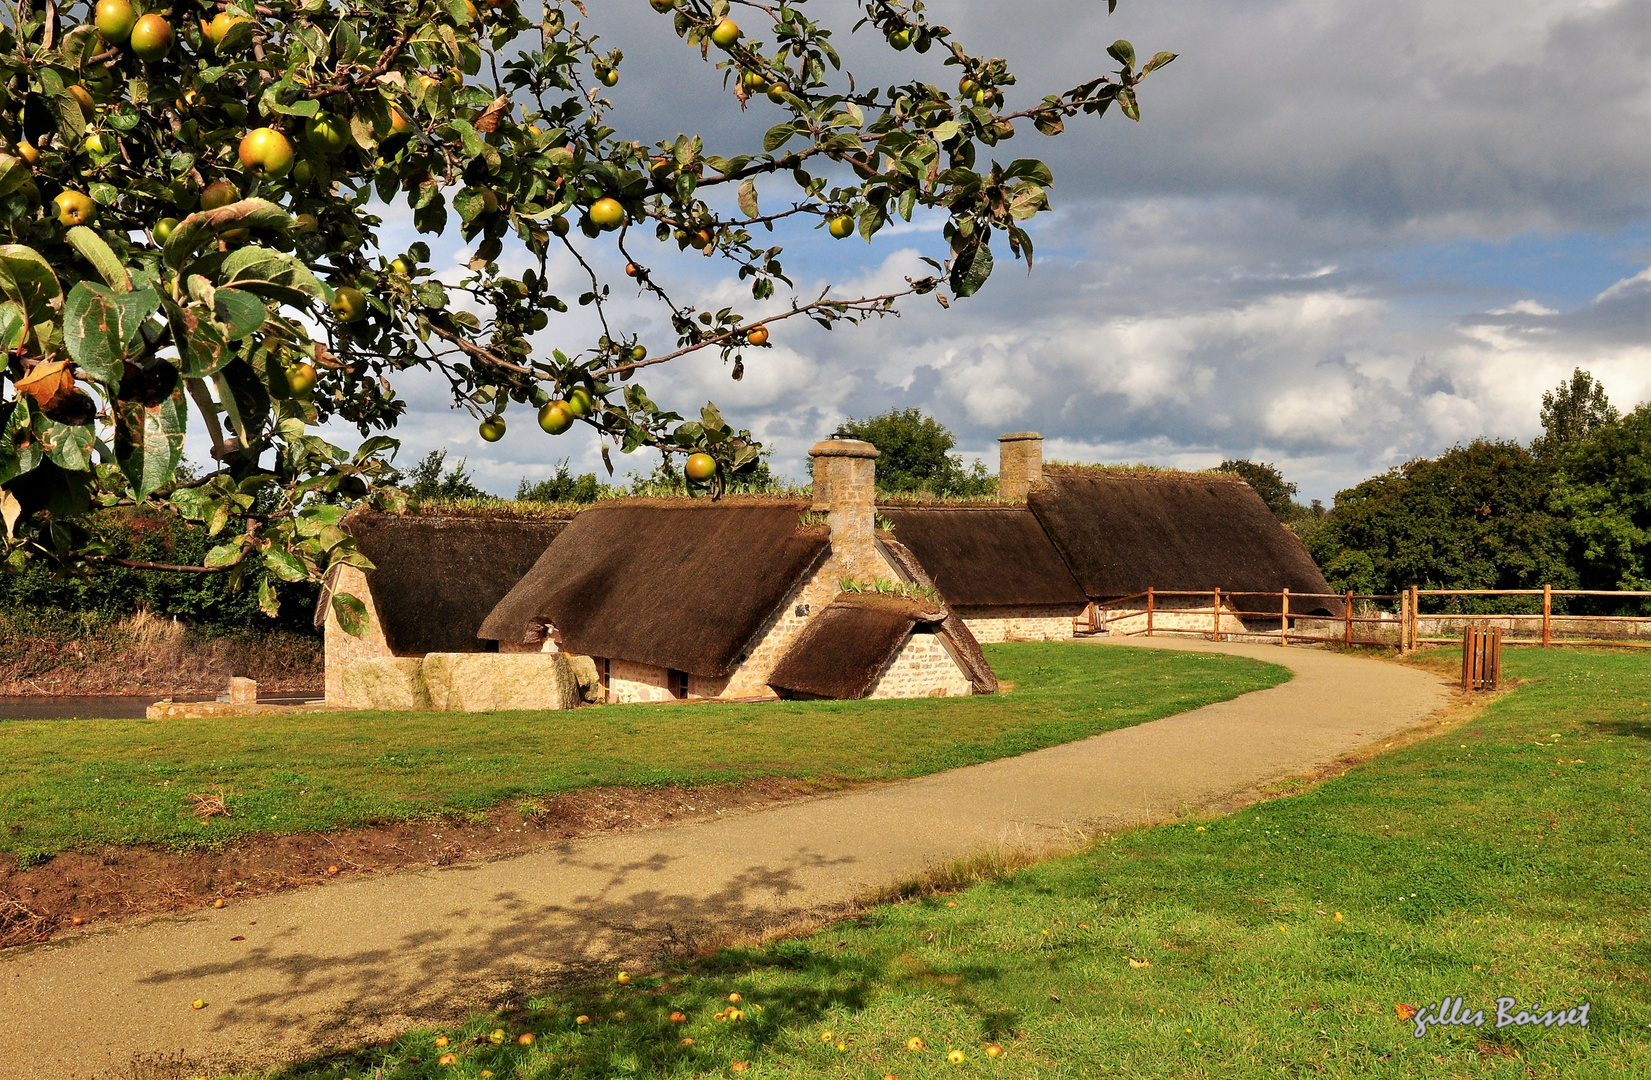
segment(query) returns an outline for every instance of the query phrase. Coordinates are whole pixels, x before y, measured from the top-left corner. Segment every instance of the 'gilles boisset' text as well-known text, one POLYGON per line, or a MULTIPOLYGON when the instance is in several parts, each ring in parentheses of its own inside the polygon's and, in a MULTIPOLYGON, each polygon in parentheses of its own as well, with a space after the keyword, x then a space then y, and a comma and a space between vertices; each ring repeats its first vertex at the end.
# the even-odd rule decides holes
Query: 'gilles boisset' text
MULTIPOLYGON (((1591 1003, 1586 1001, 1572 1008, 1542 1011, 1540 1004, 1520 1011, 1514 997, 1496 998, 1495 1027, 1499 1029, 1511 1026, 1530 1026, 1559 1027, 1572 1025, 1586 1027, 1591 1003)), ((1483 1010, 1468 1010, 1461 996, 1449 997, 1421 1009, 1414 1016, 1416 1038, 1422 1038, 1431 1026, 1484 1026, 1487 1020, 1483 1010)))

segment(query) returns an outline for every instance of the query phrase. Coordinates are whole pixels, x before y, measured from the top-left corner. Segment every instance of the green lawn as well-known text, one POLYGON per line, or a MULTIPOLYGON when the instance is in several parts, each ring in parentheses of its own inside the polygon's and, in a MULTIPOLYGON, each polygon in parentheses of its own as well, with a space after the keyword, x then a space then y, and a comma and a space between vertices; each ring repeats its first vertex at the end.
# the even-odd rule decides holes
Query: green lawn
POLYGON ((750 705, 616 706, 557 713, 328 713, 226 720, 74 720, 0 723, 0 848, 24 865, 63 849, 152 842, 180 849, 217 844, 247 834, 309 831, 489 807, 511 798, 549 795, 588 785, 703 784, 772 776, 877 780, 913 776, 1015 754, 1150 720, 1276 684, 1289 676, 1285 669, 1240 658, 1066 644, 989 645, 989 659, 1013 692, 986 697, 885 702, 806 702, 750 705), (195 820, 188 795, 223 790, 233 816, 195 820))
POLYGON ((521 1077, 729 1076, 734 1062, 748 1078, 1095 1077, 1651 1077, 1651 872, 1642 838, 1651 821, 1651 656, 1558 650, 1507 652, 1506 671, 1526 683, 1464 725, 1390 754, 1302 794, 1213 820, 1143 830, 955 894, 880 908, 861 920, 760 949, 730 950, 621 987, 611 984, 535 1000, 526 1012, 478 1017, 450 1034, 457 1064, 440 1067, 432 1030, 414 1031, 389 1046, 282 1074, 313 1078, 521 1077), (1550 1009, 1591 1002, 1588 1027, 1494 1029, 1497 996, 1550 1009), (1416 1039, 1395 1005, 1424 1006, 1456 993, 1488 1015, 1485 1027, 1439 1027, 1416 1039), (744 1020, 716 1022, 732 991, 743 995, 744 1020), (473 1039, 498 1027, 509 1040, 502 1048, 473 1039), (514 1045, 519 1032, 536 1033, 532 1048, 514 1045))

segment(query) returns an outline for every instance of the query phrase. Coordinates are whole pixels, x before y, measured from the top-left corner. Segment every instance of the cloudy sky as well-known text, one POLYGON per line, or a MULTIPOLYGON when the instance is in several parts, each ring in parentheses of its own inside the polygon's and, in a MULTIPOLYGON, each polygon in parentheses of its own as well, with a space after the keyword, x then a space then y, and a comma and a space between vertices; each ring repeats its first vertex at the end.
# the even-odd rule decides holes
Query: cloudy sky
MULTIPOLYGON (((801 479, 807 447, 847 417, 916 404, 956 431, 961 452, 995 462, 997 433, 1039 429, 1051 457, 1200 467, 1239 455, 1277 463, 1308 497, 1324 498, 1376 471, 1481 435, 1527 439, 1537 432, 1540 395, 1578 366, 1593 370, 1622 408, 1651 396, 1651 0, 1391 0, 1378 4, 1338 0, 1124 0, 1110 19, 1101 0, 929 0, 930 18, 950 27, 973 52, 1005 56, 1020 80, 1008 99, 1017 108, 1106 70, 1105 44, 1123 36, 1145 55, 1167 48, 1180 58, 1142 85, 1142 120, 1080 118, 1055 140, 1025 129, 998 157, 1041 156, 1055 171, 1054 213, 1038 217, 1033 273, 999 253, 998 269, 982 294, 943 310, 929 298, 909 305, 903 317, 831 332, 787 322, 738 384, 714 357, 656 369, 646 381, 654 399, 689 413, 711 398, 774 448, 776 469, 801 479)), ((593 0, 592 25, 626 54, 611 120, 644 140, 698 130, 723 155, 754 149, 778 110, 758 99, 743 116, 715 73, 639 0, 593 0)), ((433 378, 408 380, 403 462, 436 447, 465 458, 482 485, 504 494, 567 457, 577 471, 600 468, 595 440, 580 431, 552 440, 518 406, 505 441, 487 446, 433 378)), ((870 244, 803 231, 779 234, 800 292, 883 290, 944 251, 937 218, 887 231, 870 244)), ((844 0, 810 0, 815 18, 830 18, 861 88, 919 72, 946 85, 938 55, 893 54, 864 34, 849 36, 855 10, 844 0)), ((678 299, 760 312, 716 262, 670 248, 648 258, 678 299)), ((578 349, 596 335, 575 313, 540 335, 540 347, 578 349)), ((623 316, 657 353, 670 344, 667 324, 640 304, 623 316)), ((642 454, 617 460, 620 472, 652 469, 642 454)), ((779 182, 761 189, 766 206, 785 196, 779 182)), ((447 246, 436 262, 452 265, 463 252, 447 246)))

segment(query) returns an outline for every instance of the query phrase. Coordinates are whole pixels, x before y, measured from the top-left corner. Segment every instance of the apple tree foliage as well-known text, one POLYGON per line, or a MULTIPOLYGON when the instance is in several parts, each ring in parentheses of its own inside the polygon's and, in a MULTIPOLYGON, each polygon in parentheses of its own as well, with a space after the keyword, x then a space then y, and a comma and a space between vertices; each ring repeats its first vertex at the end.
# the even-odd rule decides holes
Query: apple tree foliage
MULTIPOLYGON (((690 419, 654 403, 636 376, 647 367, 714 349, 738 379, 780 321, 804 317, 827 327, 892 312, 903 297, 934 293, 942 303, 977 292, 1003 252, 1032 263, 1026 221, 1049 207, 1050 169, 1030 156, 1000 164, 989 156, 1026 126, 1056 136, 1074 116, 1117 110, 1138 120, 1137 84, 1173 54, 1139 60, 1127 41, 1111 45, 1111 72, 1011 112, 1002 93, 1016 80, 1003 61, 972 54, 916 0, 866 0, 854 30, 880 35, 892 50, 942 54, 958 84, 859 88, 804 0, 612 0, 668 22, 754 119, 750 144, 725 155, 692 134, 646 146, 616 129, 604 91, 623 74, 623 53, 585 30, 582 0, 558 7, 526 0, 139 0, 12 0, 0 14, 0 254, 0 514, 6 563, 38 558, 82 574, 103 563, 236 575, 274 609, 274 581, 315 580, 338 562, 367 565, 340 524, 355 505, 393 508, 406 496, 389 482, 397 416, 396 374, 415 366, 442 372, 458 406, 491 421, 511 402, 537 408, 548 431, 583 422, 623 451, 710 452, 721 478, 754 462, 759 447, 709 406, 690 419), (770 233, 786 217, 865 239, 922 208, 944 211, 946 250, 901 290, 880 296, 795 296, 770 233), (102 550, 84 522, 101 507, 157 508, 204 526, 216 540, 200 566, 135 563, 102 550), (670 244, 726 259, 757 302, 793 297, 758 324, 732 310, 700 311, 647 269, 650 253, 670 244), (676 338, 652 355, 619 319, 591 253, 605 246, 624 254, 631 288, 665 306, 676 338), (380 247, 381 209, 404 199, 421 234, 460 233, 474 253, 462 282, 437 281, 422 242, 399 254, 380 247), (530 339, 550 335, 571 303, 595 308, 604 329, 597 341, 563 340, 547 354, 530 339), (548 261, 572 258, 583 270, 580 296, 551 292, 548 261), (178 473, 189 429, 209 442, 212 466, 203 476, 178 473), (331 417, 355 424, 365 441, 348 453, 314 434, 331 417), (784 204, 757 205, 757 179, 786 185, 784 204)), ((360 625, 358 600, 334 598, 345 626, 360 625)))

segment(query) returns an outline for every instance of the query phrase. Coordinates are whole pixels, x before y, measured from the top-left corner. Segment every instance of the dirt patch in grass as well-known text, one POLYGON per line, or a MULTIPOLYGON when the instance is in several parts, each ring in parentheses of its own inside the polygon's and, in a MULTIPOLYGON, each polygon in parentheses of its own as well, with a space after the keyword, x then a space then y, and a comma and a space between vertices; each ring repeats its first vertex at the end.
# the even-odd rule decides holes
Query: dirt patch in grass
POLYGON ((220 849, 178 853, 154 845, 112 846, 93 852, 65 852, 26 870, 0 865, 0 948, 48 940, 59 934, 144 916, 184 911, 363 874, 384 873, 502 857, 597 833, 662 826, 754 809, 855 786, 847 781, 769 778, 722 785, 585 788, 547 799, 514 801, 485 811, 332 831, 244 838, 220 849))

